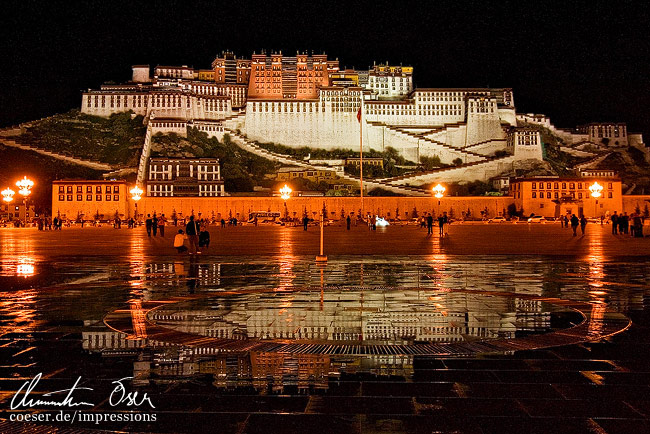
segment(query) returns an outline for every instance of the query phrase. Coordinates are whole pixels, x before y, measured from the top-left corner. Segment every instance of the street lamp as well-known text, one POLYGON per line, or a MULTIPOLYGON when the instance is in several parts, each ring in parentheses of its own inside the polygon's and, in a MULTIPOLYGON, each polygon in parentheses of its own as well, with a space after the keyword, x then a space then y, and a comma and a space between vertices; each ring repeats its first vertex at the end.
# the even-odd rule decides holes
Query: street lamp
POLYGON ((591 192, 591 196, 595 199, 595 210, 594 217, 597 217, 597 211, 598 199, 601 195, 602 189, 603 191, 603 186, 601 186, 597 181, 588 188, 591 192))
POLYGON ((440 212, 440 209, 441 199, 444 195, 446 188, 440 184, 437 184, 436 186, 432 188, 433 193, 434 191, 434 195, 438 200, 438 209, 437 214, 441 213, 440 212))
POLYGON ((281 197, 284 201, 285 214, 284 218, 285 222, 285 224, 288 219, 288 216, 287 201, 291 196, 292 190, 289 186, 285 184, 284 187, 279 190, 281 197))
POLYGON ((13 197, 15 194, 15 193, 12 189, 8 188, 4 190, 1 193, 3 197, 3 201, 4 201, 7 203, 9 203, 13 201, 13 197))
POLYGON ((27 197, 31 194, 31 190, 34 185, 33 181, 24 176, 23 179, 16 182, 16 186, 19 187, 18 193, 23 196, 24 205, 25 211, 25 226, 27 223, 27 197))
POLYGON ((135 205, 135 219, 137 223, 138 219, 137 202, 141 199, 143 192, 142 188, 141 190, 136 184, 129 192, 130 192, 134 201, 135 205))

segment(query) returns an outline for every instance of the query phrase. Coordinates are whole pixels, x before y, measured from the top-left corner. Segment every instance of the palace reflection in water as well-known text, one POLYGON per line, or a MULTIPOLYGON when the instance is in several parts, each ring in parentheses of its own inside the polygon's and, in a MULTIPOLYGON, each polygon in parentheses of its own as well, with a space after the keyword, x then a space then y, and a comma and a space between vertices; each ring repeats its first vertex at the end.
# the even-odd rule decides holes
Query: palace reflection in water
POLYGON ((534 298, 544 293, 544 278, 532 275, 536 268, 545 268, 541 263, 531 262, 523 273, 515 267, 495 267, 495 263, 449 263, 442 257, 415 263, 403 261, 342 261, 330 263, 324 270, 304 260, 286 257, 280 262, 219 263, 197 260, 142 263, 131 284, 141 291, 128 301, 133 333, 127 334, 109 328, 98 318, 87 320, 83 334, 83 348, 106 357, 133 358, 133 374, 138 384, 185 380, 208 375, 217 388, 252 387, 263 393, 295 388, 302 391, 325 388, 342 375, 366 372, 381 375, 408 377, 412 375, 415 355, 394 354, 394 344, 466 342, 495 339, 509 339, 571 326, 579 317, 565 309, 534 298), (220 340, 263 342, 299 342, 314 346, 314 352, 228 351, 208 345, 186 346, 148 338, 147 323, 174 331, 220 340), (374 345, 379 354, 322 354, 328 344, 374 345), (152 300, 168 300, 160 306, 147 311, 142 306, 152 300))

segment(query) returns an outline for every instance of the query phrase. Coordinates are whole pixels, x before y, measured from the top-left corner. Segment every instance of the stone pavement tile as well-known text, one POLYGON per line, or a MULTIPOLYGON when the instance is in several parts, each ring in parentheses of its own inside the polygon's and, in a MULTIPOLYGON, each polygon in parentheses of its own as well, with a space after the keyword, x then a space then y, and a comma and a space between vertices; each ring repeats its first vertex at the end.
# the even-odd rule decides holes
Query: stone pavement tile
POLYGON ((642 397, 635 399, 626 400, 625 402, 633 408, 643 416, 650 419, 650 393, 642 397))
POLYGON ((585 418, 572 418, 559 420, 555 418, 518 418, 514 417, 494 418, 482 418, 474 419, 480 426, 483 434, 549 434, 553 433, 564 434, 602 434, 602 431, 597 431, 598 427, 592 420, 585 418))
POLYGON ((579 372, 563 371, 494 371, 494 375, 497 377, 498 381, 509 383, 569 383, 574 384, 589 383, 589 380, 579 372))
POLYGON ((647 420, 635 419, 637 420, 611 418, 613 419, 594 418, 594 421, 604 429, 609 434, 644 434, 650 432, 650 422, 647 420))
POLYGON ((638 418, 639 414, 621 401, 609 400, 595 400, 591 399, 569 400, 522 399, 519 401, 531 417, 558 417, 562 418, 581 417, 589 418, 598 417, 638 418))
POLYGON ((249 415, 242 427, 238 432, 247 434, 292 433, 312 433, 325 434, 360 433, 360 422, 357 415, 342 416, 334 415, 308 414, 275 414, 260 413, 249 415))
POLYGON ((447 368, 452 369, 481 370, 511 370, 528 369, 527 361, 512 359, 442 359, 447 368))
POLYGON ((494 382, 499 381, 495 374, 489 371, 454 370, 415 370, 413 376, 413 381, 422 382, 420 381, 435 382, 494 382))
POLYGON ((604 384, 614 384, 637 385, 650 385, 650 372, 598 372, 598 375, 602 376, 604 384))
POLYGON ((444 382, 440 383, 436 382, 400 383, 390 382, 366 382, 362 382, 361 391, 361 396, 386 396, 409 397, 415 396, 438 397, 453 397, 458 396, 454 389, 454 383, 444 382))
POLYGON ((334 380, 330 379, 328 383, 328 390, 326 391, 326 395, 339 396, 355 396, 359 395, 361 385, 361 381, 339 380, 334 380))
POLYGON ((410 397, 346 397, 324 396, 319 399, 317 408, 319 413, 332 414, 415 414, 412 398, 410 397))
POLYGON ((418 414, 423 414, 444 415, 462 418, 484 416, 498 417, 507 416, 518 416, 523 417, 527 416, 525 410, 519 405, 517 400, 512 399, 470 398, 433 398, 417 397, 415 400, 415 407, 418 414))
POLYGON ((606 361, 594 360, 568 360, 526 360, 529 369, 544 371, 611 371, 616 370, 616 367, 612 364, 606 361))
POLYGON ((562 397, 558 391, 554 387, 549 384, 540 383, 534 384, 488 383, 463 383, 462 390, 465 396, 475 398, 541 398, 553 399, 562 397))
POLYGON ((439 358, 431 358, 425 357, 415 356, 413 360, 413 368, 417 370, 420 369, 445 369, 446 367, 443 360, 439 358))
POLYGON ((441 416, 421 415, 402 415, 392 416, 371 415, 367 416, 360 416, 360 425, 362 433, 380 433, 429 434, 433 433, 448 434, 484 434, 479 425, 474 420, 467 418, 461 418, 445 415, 441 416))
POLYGON ((604 360, 619 359, 625 360, 630 359, 640 359, 647 360, 650 353, 650 344, 638 343, 619 343, 614 342, 610 343, 604 343, 590 344, 589 346, 590 350, 588 358, 604 360))
POLYGON ((553 387, 566 399, 581 399, 585 398, 594 399, 601 399, 605 400, 610 399, 624 401, 639 399, 650 398, 650 387, 641 385, 616 385, 576 384, 558 384, 553 387))

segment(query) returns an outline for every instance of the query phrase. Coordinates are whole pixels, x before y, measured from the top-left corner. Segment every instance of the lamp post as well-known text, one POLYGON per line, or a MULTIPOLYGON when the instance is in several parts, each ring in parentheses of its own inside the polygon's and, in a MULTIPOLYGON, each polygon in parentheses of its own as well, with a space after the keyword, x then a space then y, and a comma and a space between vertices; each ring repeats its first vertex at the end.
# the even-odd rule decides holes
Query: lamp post
POLYGON ((598 199, 601 195, 602 189, 603 191, 603 186, 601 186, 597 181, 588 188, 591 192, 591 196, 595 199, 595 210, 594 217, 597 218, 597 211, 598 199))
POLYGON ((446 188, 440 184, 437 184, 436 186, 432 188, 433 193, 434 191, 434 195, 438 200, 438 207, 437 214, 441 213, 440 212, 440 209, 441 199, 444 195, 446 188))
POLYGON ((287 200, 291 197, 292 189, 285 184, 284 187, 279 190, 281 197, 284 201, 285 215, 284 217, 285 221, 285 225, 288 218, 287 200))
POLYGON ((16 185, 19 189, 18 193, 23 196, 23 199, 25 211, 25 227, 27 223, 27 197, 31 194, 31 190, 34 185, 33 181, 24 176, 23 179, 16 182, 16 185))
POLYGON ((141 198, 144 190, 140 189, 136 184, 129 192, 130 192, 134 201, 135 205, 135 219, 136 223, 138 222, 138 218, 137 203, 141 198))
POLYGON ((324 253, 324 228, 325 204, 323 204, 323 209, 321 210, 320 233, 320 253, 316 258, 316 262, 322 264, 326 263, 327 261, 327 257, 324 253))

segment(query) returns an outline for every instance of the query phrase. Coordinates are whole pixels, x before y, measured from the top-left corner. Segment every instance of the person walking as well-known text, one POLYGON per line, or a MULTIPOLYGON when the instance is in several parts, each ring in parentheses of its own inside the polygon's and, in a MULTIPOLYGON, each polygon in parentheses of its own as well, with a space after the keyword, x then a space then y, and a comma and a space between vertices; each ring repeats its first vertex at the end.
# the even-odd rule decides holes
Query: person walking
POLYGON ((304 231, 307 231, 308 227, 309 219, 306 215, 303 218, 303 223, 304 231))
POLYGON ((587 224, 587 220, 584 215, 580 218, 580 227, 582 236, 586 235, 585 234, 585 229, 587 224))
POLYGON ((205 225, 201 230, 199 234, 198 243, 199 249, 202 251, 207 250, 209 246, 210 242, 210 235, 207 229, 207 225, 205 225))
POLYGON ((564 217, 560 216, 559 220, 560 220, 561 226, 563 229, 565 225, 564 218, 564 217))
POLYGON ((612 234, 617 234, 619 216, 618 216, 616 211, 614 211, 614 213, 610 218, 612 225, 612 234))
POLYGON ((147 233, 148 236, 151 237, 152 225, 152 219, 150 214, 148 214, 145 223, 145 225, 147 233))
POLYGON ((573 236, 577 236, 577 227, 578 227, 580 223, 580 219, 574 214, 573 214, 570 221, 572 230, 573 230, 573 236))
POLYGON ((448 221, 446 212, 444 212, 443 215, 439 216, 438 219, 439 231, 439 235, 441 238, 444 234, 444 224, 448 221))
POLYGON ((350 230, 351 224, 351 219, 349 215, 348 215, 346 219, 346 222, 347 230, 350 230))
POLYGON ((433 217, 431 213, 429 213, 426 220, 427 220, 427 225, 428 235, 432 235, 433 231, 433 217))
POLYGON ((158 218, 155 212, 152 219, 152 231, 154 238, 157 234, 158 224, 158 218))
POLYGON ((164 233, 165 227, 167 221, 164 214, 162 214, 160 218, 158 220, 158 228, 161 237, 164 237, 164 233))
POLYGON ((194 216, 192 214, 189 221, 186 226, 185 231, 186 235, 187 235, 190 247, 190 251, 189 254, 197 253, 198 237, 199 232, 200 234, 200 225, 194 220, 194 216))

